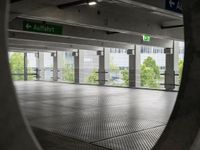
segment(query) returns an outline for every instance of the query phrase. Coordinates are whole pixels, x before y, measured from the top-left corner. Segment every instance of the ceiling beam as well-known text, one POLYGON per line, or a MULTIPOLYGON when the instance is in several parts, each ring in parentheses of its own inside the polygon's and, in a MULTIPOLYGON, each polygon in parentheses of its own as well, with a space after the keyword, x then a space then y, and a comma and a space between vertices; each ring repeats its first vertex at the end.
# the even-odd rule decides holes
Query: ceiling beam
POLYGON ((75 1, 68 3, 63 4, 56 6, 60 9, 65 9, 71 7, 80 5, 88 2, 88 0, 76 0, 78 1, 75 1))
POLYGON ((182 25, 177 25, 165 26, 161 26, 162 29, 169 29, 180 28, 184 27, 183 23, 182 25))
MULTIPOLYGON (((139 35, 148 34, 156 38, 164 38, 169 39, 182 40, 184 39, 183 28, 177 29, 173 29, 167 30, 167 32, 162 30, 160 24, 156 22, 146 21, 144 16, 138 16, 137 12, 127 15, 114 13, 116 12, 111 13, 107 11, 102 10, 103 14, 104 15, 100 15, 96 12, 99 10, 94 8, 92 9, 88 8, 81 9, 79 12, 76 8, 72 8, 63 10, 53 7, 47 7, 49 8, 40 9, 40 10, 28 13, 25 15, 20 15, 21 18, 31 19, 44 21, 51 22, 55 22, 63 24, 88 28, 107 31, 116 32, 134 35, 139 35)), ((152 16, 155 15, 150 13, 145 15, 147 16, 151 16, 156 18, 158 16, 152 16)))
MULTIPOLYGON (((148 45, 162 47, 168 47, 168 43, 172 42, 172 40, 165 39, 161 39, 155 38, 152 37, 150 42, 145 42, 141 39, 143 39, 143 36, 137 35, 131 35, 119 33, 108 33, 102 30, 98 30, 87 28, 77 27, 66 25, 59 24, 59 26, 61 26, 63 30, 63 31, 62 35, 50 35, 39 33, 23 31, 23 21, 28 21, 26 20, 20 19, 16 19, 10 23, 9 31, 13 33, 14 34, 18 33, 22 33, 32 35, 30 34, 35 35, 35 34, 39 35, 54 36, 60 38, 60 37, 64 38, 68 38, 93 41, 107 42, 111 43, 116 44, 116 47, 119 43, 124 44, 131 44, 148 45)), ((38 23, 42 23, 43 22, 33 21, 34 22, 38 23)))
POLYGON ((160 12, 164 14, 170 15, 177 18, 178 19, 182 20, 183 19, 183 15, 179 13, 174 12, 167 10, 166 9, 166 0, 113 0, 115 1, 130 5, 134 5, 132 6, 136 7, 134 6, 144 8, 150 10, 160 12))

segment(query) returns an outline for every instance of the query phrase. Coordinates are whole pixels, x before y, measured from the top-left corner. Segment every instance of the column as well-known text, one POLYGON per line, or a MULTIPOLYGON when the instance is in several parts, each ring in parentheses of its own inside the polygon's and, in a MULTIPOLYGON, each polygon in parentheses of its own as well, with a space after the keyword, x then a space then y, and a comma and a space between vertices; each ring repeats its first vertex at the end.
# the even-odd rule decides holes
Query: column
POLYGON ((136 61, 135 48, 134 50, 130 49, 128 51, 127 49, 127 53, 129 56, 129 87, 135 87, 136 85, 136 61))
POLYGON ((166 64, 165 79, 165 89, 169 91, 173 90, 175 87, 175 78, 174 63, 174 54, 173 49, 169 48, 165 48, 165 51, 164 49, 166 56, 166 64))
POLYGON ((44 80, 44 53, 42 52, 37 53, 39 54, 38 62, 38 66, 39 78, 40 80, 44 80))
POLYGON ((63 81, 64 79, 63 74, 64 76, 64 70, 65 64, 64 66, 65 62, 65 51, 58 51, 57 54, 57 74, 58 80, 59 80, 63 81))
POLYGON ((110 77, 110 48, 104 48, 104 62, 105 76, 105 83, 106 85, 106 81, 107 83, 110 77))
POLYGON ((35 53, 36 63, 36 72, 35 70, 36 74, 36 80, 39 80, 40 78, 39 64, 39 52, 37 52, 35 53))
POLYGON ((74 82, 77 84, 79 84, 79 70, 80 72, 79 65, 79 49, 77 52, 73 52, 72 54, 74 57, 74 82))
POLYGON ((53 56, 53 81, 58 81, 58 68, 57 55, 57 51, 52 53, 51 54, 52 58, 53 56))
POLYGON ((104 55, 105 49, 102 51, 97 51, 97 55, 99 56, 99 69, 98 73, 99 85, 105 85, 105 73, 106 75, 105 68, 105 62, 104 64, 105 60, 105 56, 104 55))
POLYGON ((27 81, 28 79, 28 67, 27 56, 27 52, 24 52, 24 81, 27 81))
POLYGON ((136 84, 135 82, 135 87, 140 87, 141 85, 140 72, 141 66, 140 68, 141 64, 141 55, 140 57, 141 53, 141 45, 136 45, 135 48, 135 64, 136 62, 135 69, 135 76, 136 80, 135 78, 136 84))

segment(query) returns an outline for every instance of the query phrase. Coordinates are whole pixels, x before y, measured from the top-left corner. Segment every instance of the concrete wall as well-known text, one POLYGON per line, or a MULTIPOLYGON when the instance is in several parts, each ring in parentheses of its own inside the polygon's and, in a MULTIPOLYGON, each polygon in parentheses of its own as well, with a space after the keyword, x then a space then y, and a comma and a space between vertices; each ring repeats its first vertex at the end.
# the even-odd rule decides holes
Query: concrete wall
POLYGON ((200 89, 200 47, 199 43, 200 39, 199 37, 200 31, 200 0, 187 1, 189 0, 183 0, 184 11, 185 39, 185 60, 184 64, 183 75, 179 92, 175 106, 169 121, 165 130, 163 134, 158 142, 154 148, 154 150, 190 150, 188 149, 196 150, 200 150, 200 138, 198 134, 200 125, 200 101, 199 97, 200 89))
POLYGON ((7 49, 8 51, 7 42, 8 37, 7 34, 7 30, 8 8, 8 1, 6 0, 1 0, 0 3, 0 58, 0 92, 0 127, 0 149, 5 150, 39 150, 40 148, 33 135, 30 129, 19 108, 18 102, 16 98, 15 90, 11 79, 9 66, 8 61, 8 56, 7 49))

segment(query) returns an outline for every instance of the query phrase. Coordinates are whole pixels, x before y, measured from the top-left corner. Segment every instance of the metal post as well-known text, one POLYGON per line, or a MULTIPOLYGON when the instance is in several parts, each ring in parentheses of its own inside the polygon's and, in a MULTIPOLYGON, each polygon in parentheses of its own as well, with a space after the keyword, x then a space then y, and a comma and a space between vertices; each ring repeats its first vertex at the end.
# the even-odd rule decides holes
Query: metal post
POLYGON ((24 81, 27 81, 28 79, 28 69, 27 56, 27 52, 24 52, 24 81))
POLYGON ((165 48, 165 51, 164 49, 166 56, 166 64, 165 79, 165 89, 169 91, 174 90, 175 88, 175 78, 174 63, 174 54, 173 49, 169 48, 165 48))
POLYGON ((129 54, 129 87, 136 87, 136 59, 135 50, 130 49, 128 50, 127 51, 128 56, 129 54))
POLYGON ((73 52, 72 54, 74 57, 74 82, 77 84, 79 84, 79 49, 77 52, 73 52))
POLYGON ((104 56, 105 52, 105 48, 103 51, 97 51, 97 55, 99 56, 99 68, 98 75, 99 79, 98 77, 99 81, 99 85, 105 85, 105 73, 106 75, 105 68, 105 62, 104 64, 105 60, 105 54, 104 56))

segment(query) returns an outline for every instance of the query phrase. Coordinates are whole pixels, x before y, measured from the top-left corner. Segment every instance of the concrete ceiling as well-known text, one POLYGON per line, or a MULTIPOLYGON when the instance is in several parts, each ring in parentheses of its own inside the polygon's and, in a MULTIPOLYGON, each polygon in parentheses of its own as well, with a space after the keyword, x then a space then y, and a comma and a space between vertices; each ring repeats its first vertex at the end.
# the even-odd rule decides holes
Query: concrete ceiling
MULTIPOLYGON (((182 15, 167 11, 163 9, 161 3, 164 0, 160 0, 158 4, 156 2, 149 4, 144 1, 140 0, 98 0, 98 5, 94 6, 89 6, 85 3, 68 7, 63 9, 60 9, 56 6, 64 4, 69 4, 80 0, 55 0, 51 1, 47 0, 13 0, 13 3, 11 3, 10 14, 10 22, 15 25, 15 18, 30 19, 51 22, 59 23, 67 26, 76 27, 79 32, 83 31, 83 29, 87 30, 91 29, 97 32, 107 31, 118 32, 120 36, 117 38, 116 42, 120 42, 120 37, 129 36, 133 39, 133 36, 140 36, 144 34, 148 34, 155 38, 171 40, 184 40, 183 32, 183 28, 168 29, 166 30, 161 29, 161 25, 179 25, 183 24, 182 19, 182 15)), ((105 35, 96 40, 105 40, 105 35)), ((75 33, 70 32, 70 33, 74 38, 75 33)), ((130 39, 128 43, 129 45, 131 40, 130 39)), ((86 38, 81 36, 80 38, 86 38)), ((114 35, 116 37, 119 35, 114 35)), ((76 35, 79 36, 80 34, 76 35)))
MULTIPOLYGON (((154 21, 155 20, 160 22, 167 21, 175 20, 179 20, 181 19, 180 15, 167 15, 168 10, 166 13, 157 13, 160 11, 145 8, 141 5, 136 5, 127 3, 122 0, 98 0, 100 1, 97 6, 91 7, 93 9, 99 9, 103 11, 106 11, 111 13, 115 13, 122 14, 126 16, 131 17, 132 14, 137 13, 138 17, 145 19, 148 21, 150 20, 154 21)), ((29 0, 20 0, 13 3, 11 3, 11 10, 10 8, 11 13, 25 14, 28 13, 30 14, 33 11, 39 10, 43 8, 48 7, 50 6, 55 7, 59 5, 66 4, 70 4, 70 3, 79 1, 81 0, 55 0, 51 1, 47 0, 33 0, 35 1, 29 0)), ((84 3, 81 5, 73 6, 71 7, 75 7, 78 9, 82 9, 90 7, 86 5, 84 5, 84 3)), ((70 9, 68 8, 67 8, 65 9, 70 9)), ((173 13, 171 14, 176 14, 174 13, 173 13)))

